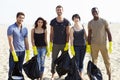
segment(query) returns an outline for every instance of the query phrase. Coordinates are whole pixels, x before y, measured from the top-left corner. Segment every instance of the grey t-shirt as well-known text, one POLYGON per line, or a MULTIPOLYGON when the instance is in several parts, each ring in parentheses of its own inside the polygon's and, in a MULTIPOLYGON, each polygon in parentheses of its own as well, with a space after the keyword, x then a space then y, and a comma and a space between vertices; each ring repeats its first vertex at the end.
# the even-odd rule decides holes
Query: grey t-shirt
POLYGON ((106 29, 110 29, 109 28, 107 21, 101 18, 100 18, 96 21, 92 19, 88 24, 88 30, 92 30, 91 40, 91 44, 97 44, 101 45, 102 44, 106 44, 107 38, 106 29))

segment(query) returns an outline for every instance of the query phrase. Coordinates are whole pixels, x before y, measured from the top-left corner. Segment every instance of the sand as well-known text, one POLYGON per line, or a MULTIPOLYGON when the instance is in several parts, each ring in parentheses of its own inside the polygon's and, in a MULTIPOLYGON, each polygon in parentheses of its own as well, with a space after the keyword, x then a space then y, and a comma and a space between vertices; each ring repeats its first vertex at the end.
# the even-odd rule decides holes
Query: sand
MULTIPOLYGON (((112 54, 109 54, 111 60, 112 76, 112 80, 119 80, 120 78, 120 53, 119 54, 120 48, 120 24, 110 24, 110 27, 113 39, 113 50, 112 54)), ((6 80, 8 79, 9 61, 8 63, 9 55, 9 47, 7 37, 7 29, 8 25, 2 25, 1 23, 0 28, 0 80, 6 80)), ((51 74, 50 70, 51 66, 51 57, 47 58, 49 57, 46 57, 45 64, 44 80, 49 80, 51 78, 51 74)), ((103 80, 108 80, 107 73, 106 75, 106 70, 101 54, 99 54, 98 63, 98 65, 101 71, 103 76, 103 80)), ((84 62, 84 74, 85 80, 89 80, 86 72, 86 67, 89 60, 91 60, 90 54, 86 54, 84 62)), ((32 51, 30 37, 30 33, 32 26, 28 25, 29 33, 29 40, 30 46, 31 56, 32 58, 32 51)), ((23 72, 25 77, 25 80, 30 80, 25 74, 23 70, 23 72)), ((57 80, 58 76, 56 72, 55 79, 56 80, 57 80)), ((64 80, 64 76, 65 77, 64 75, 60 80, 64 80)))

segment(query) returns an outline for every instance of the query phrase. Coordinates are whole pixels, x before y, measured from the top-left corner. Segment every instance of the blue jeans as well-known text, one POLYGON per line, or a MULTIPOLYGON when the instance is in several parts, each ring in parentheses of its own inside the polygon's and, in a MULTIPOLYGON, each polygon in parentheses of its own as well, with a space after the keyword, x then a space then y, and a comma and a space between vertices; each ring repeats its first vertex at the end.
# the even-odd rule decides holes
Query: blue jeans
MULTIPOLYGON (((19 68, 22 73, 22 67, 24 59, 25 53, 25 51, 19 51, 21 52, 16 52, 16 53, 18 57, 18 61, 19 59, 18 64, 19 68)), ((12 74, 13 68, 14 70, 15 62, 13 61, 13 57, 11 52, 10 51, 9 62, 9 67, 8 80, 9 80, 12 74)))
POLYGON ((44 66, 46 53, 46 47, 42 47, 44 48, 37 48, 38 52, 37 58, 38 60, 38 62, 40 66, 39 68, 42 74, 44 71, 44 66))
POLYGON ((75 58, 77 65, 78 68, 81 73, 83 69, 83 64, 84 58, 86 51, 86 46, 84 45, 82 46, 74 46, 75 54, 75 58))

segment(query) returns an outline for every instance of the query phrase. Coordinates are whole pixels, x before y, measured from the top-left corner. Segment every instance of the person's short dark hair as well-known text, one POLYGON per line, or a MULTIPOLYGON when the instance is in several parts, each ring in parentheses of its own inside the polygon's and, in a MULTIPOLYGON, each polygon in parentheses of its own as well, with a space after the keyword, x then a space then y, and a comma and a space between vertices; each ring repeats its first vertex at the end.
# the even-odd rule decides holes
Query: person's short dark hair
POLYGON ((91 10, 91 12, 95 11, 99 12, 98 8, 97 7, 93 7, 91 10))
POLYGON ((46 29, 46 24, 47 24, 46 20, 45 20, 41 17, 37 18, 37 19, 34 24, 36 29, 38 26, 38 21, 40 20, 44 21, 43 22, 42 28, 45 29, 46 29))
POLYGON ((60 5, 59 5, 55 8, 57 9, 58 8, 62 8, 62 9, 64 8, 60 5))
POLYGON ((80 14, 75 14, 72 16, 72 20, 74 20, 74 18, 78 18, 80 21, 81 19, 79 15, 80 14))
POLYGON ((22 12, 18 12, 16 16, 17 17, 19 17, 21 15, 25 16, 26 15, 22 12))

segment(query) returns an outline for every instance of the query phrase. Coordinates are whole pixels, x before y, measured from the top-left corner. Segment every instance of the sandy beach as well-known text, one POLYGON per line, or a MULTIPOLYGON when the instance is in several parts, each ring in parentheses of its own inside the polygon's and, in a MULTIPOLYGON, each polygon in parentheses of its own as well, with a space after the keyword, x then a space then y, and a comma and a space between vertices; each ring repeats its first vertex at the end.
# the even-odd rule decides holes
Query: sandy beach
MULTIPOLYGON (((120 52, 119 54, 120 48, 120 24, 110 24, 110 29, 112 34, 113 40, 113 50, 112 54, 109 54, 111 60, 112 76, 112 80, 119 80, 120 78, 120 52)), ((7 37, 7 31, 8 25, 0 25, 0 80, 7 80, 8 78, 8 67, 9 63, 8 65, 9 61, 8 63, 9 55, 9 47, 7 37)), ((44 80, 50 80, 51 76, 51 71, 50 73, 51 67, 51 57, 47 58, 49 57, 46 57, 45 64, 44 80)), ((101 54, 99 54, 98 63, 98 65, 101 71, 103 76, 103 80, 108 80, 107 73, 106 75, 106 70, 101 54)), ((90 54, 86 54, 84 62, 84 76, 86 80, 89 80, 86 71, 87 73, 86 68, 87 64, 89 60, 91 60, 90 54)), ((29 31, 29 42, 30 46, 31 56, 32 58, 32 51, 30 37, 30 33, 32 32, 30 32, 32 28, 33 27, 29 25, 28 27, 27 25, 27 27, 29 31)), ((30 80, 25 74, 23 70, 23 72, 25 77, 25 80, 30 80)), ((56 72, 55 79, 56 80, 57 80, 58 76, 56 72)), ((64 80, 64 76, 65 77, 64 75, 61 79, 62 80, 64 80)))

